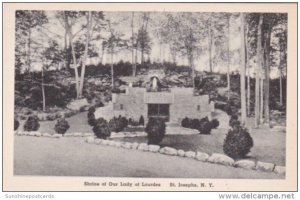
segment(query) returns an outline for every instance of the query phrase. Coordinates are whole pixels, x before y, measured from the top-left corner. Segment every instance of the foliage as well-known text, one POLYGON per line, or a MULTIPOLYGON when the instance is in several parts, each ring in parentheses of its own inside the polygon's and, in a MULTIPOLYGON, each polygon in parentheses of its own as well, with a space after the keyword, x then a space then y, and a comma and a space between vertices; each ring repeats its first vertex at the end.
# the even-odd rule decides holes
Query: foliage
POLYGON ((61 119, 58 119, 56 124, 55 125, 54 129, 56 133, 61 134, 65 134, 65 133, 70 127, 70 126, 67 120, 63 118, 59 118, 61 119))
POLYGON ((186 117, 182 120, 181 125, 181 126, 185 128, 189 128, 190 126, 190 121, 188 117, 186 117))
POLYGON ((159 144, 163 139, 165 135, 166 127, 165 123, 160 119, 156 118, 150 118, 149 121, 146 126, 145 130, 146 134, 147 132, 148 144, 159 144))
POLYGON ((211 119, 211 125, 212 129, 216 129, 219 125, 219 121, 217 119, 213 119, 212 121, 211 119))
POLYGON ((15 117, 14 119, 14 130, 17 130, 19 126, 19 122, 15 117))
POLYGON ((87 118, 88 116, 88 123, 90 126, 94 126, 96 121, 94 113, 95 112, 95 108, 96 107, 92 106, 88 109, 87 118))
POLYGON ((108 126, 108 124, 106 120, 102 118, 98 118, 100 119, 97 119, 93 128, 93 131, 98 138, 105 139, 110 136, 111 132, 108 126))
POLYGON ((236 115, 232 115, 229 121, 229 125, 232 127, 234 127, 240 125, 240 122, 238 120, 238 116, 236 115))
POLYGON ((38 117, 35 115, 31 115, 33 116, 29 116, 23 127, 24 131, 36 131, 38 130, 40 126, 38 117))
POLYGON ((139 120, 139 124, 140 126, 144 126, 145 122, 144 121, 144 117, 142 115, 139 120))
POLYGON ((224 153, 229 156, 235 159, 241 158, 245 158, 245 157, 250 151, 250 150, 253 146, 253 140, 247 129, 241 126, 236 126, 232 129, 230 129, 224 141, 223 148, 224 153))
POLYGON ((108 125, 111 131, 114 132, 119 132, 124 130, 124 128, 128 126, 128 120, 124 117, 119 116, 118 118, 116 117, 112 118, 109 122, 108 125))
POLYGON ((185 117, 182 121, 181 123, 182 127, 194 129, 197 129, 200 133, 201 134, 210 134, 212 127, 213 129, 215 125, 216 126, 217 123, 220 123, 218 121, 210 122, 208 118, 209 117, 205 117, 199 120, 200 119, 192 119, 185 117))

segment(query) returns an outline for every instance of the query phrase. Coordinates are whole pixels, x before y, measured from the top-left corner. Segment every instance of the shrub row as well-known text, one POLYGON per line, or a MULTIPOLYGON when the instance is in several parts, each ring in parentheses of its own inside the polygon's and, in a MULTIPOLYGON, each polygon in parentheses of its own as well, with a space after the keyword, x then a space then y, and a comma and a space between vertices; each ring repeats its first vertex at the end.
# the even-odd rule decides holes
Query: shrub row
POLYGON ((199 120, 200 119, 191 119, 187 117, 185 117, 182 121, 181 123, 182 127, 188 128, 195 129, 199 130, 200 134, 210 134, 211 130, 217 128, 219 125, 219 121, 216 119, 211 120, 213 121, 209 121, 208 117, 205 117, 199 120))

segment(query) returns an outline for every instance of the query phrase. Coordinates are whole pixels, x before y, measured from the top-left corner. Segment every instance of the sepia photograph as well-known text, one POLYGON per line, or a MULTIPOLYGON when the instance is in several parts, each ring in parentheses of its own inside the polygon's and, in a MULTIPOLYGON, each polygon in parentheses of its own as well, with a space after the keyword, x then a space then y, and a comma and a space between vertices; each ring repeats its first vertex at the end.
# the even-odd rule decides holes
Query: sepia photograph
MULTIPOLYGON (((11 129, 5 129, 3 143, 9 136, 12 144, 3 151, 9 159, 10 175, 20 181, 24 178, 61 178, 67 180, 71 178, 83 178, 79 186, 89 190, 155 190, 163 186, 160 190, 219 190, 225 186, 214 181, 219 179, 230 180, 252 180, 251 184, 270 181, 265 187, 271 190, 271 181, 288 181, 287 172, 296 179, 297 115, 287 111, 298 108, 295 101, 298 86, 289 84, 289 79, 296 81, 290 70, 297 71, 296 47, 289 46, 290 34, 296 35, 296 27, 289 29, 295 21, 288 12, 297 10, 297 4, 287 4, 286 10, 242 11, 235 9, 214 9, 214 4, 184 4, 198 9, 180 9, 180 4, 174 9, 161 9, 159 4, 139 4, 134 8, 126 4, 89 4, 69 6, 33 3, 36 7, 30 9, 31 5, 20 6, 6 5, 13 17, 9 36, 13 38, 12 52, 2 51, 11 55, 11 83, 10 114, 3 117, 12 124, 11 129), (154 5, 154 9, 142 9, 154 5), (202 9, 209 5, 210 9, 202 9)), ((290 190, 296 189, 293 180, 286 186, 290 190)), ((164 8, 172 7, 172 4, 162 4, 164 8)))

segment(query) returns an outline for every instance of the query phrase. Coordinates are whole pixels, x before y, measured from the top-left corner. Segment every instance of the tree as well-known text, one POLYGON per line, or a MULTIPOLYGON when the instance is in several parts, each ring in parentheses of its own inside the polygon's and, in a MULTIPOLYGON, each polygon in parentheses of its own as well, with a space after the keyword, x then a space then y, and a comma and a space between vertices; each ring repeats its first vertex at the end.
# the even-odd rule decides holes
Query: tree
POLYGON ((246 101, 245 84, 245 77, 246 63, 245 58, 246 60, 245 49, 245 22, 244 24, 245 18, 243 13, 241 13, 241 51, 241 60, 240 79, 240 87, 241 93, 240 91, 241 97, 241 123, 244 124, 246 123, 246 101))
POLYGON ((258 28, 257 35, 257 62, 255 72, 255 80, 256 78, 255 85, 255 125, 256 129, 258 127, 260 123, 259 118, 260 120, 260 73, 262 66, 262 30, 263 16, 262 14, 258 14, 259 16, 258 28))
POLYGON ((30 72, 31 70, 31 61, 32 45, 33 41, 32 34, 33 30, 39 27, 48 22, 48 19, 44 11, 39 11, 31 10, 33 11, 25 10, 17 10, 16 13, 16 23, 15 27, 16 39, 16 58, 19 62, 17 66, 26 66, 26 70, 30 72), (26 61, 23 63, 24 59, 26 61), (25 44, 25 48, 23 48, 24 46, 25 44))

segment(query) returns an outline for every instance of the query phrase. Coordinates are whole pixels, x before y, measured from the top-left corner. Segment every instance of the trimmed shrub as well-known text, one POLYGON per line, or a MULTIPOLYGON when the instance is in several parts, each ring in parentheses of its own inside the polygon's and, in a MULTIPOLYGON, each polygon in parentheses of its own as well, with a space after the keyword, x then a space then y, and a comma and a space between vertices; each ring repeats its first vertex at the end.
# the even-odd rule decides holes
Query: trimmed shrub
POLYGON ((186 117, 182 120, 181 125, 181 126, 185 128, 189 128, 190 126, 190 119, 187 117, 186 117))
POLYGON ((15 117, 14 119, 14 130, 17 130, 19 126, 19 122, 15 117))
POLYGON ((144 126, 145 125, 144 118, 142 115, 139 120, 139 125, 144 126))
POLYGON ((150 118, 149 121, 146 126, 145 130, 146 134, 147 132, 148 144, 159 144, 163 139, 165 135, 165 131, 166 127, 165 123, 160 119, 150 118))
POLYGON ((61 134, 65 134, 66 132, 70 127, 68 123, 68 121, 63 118, 59 119, 58 119, 56 124, 55 125, 54 129, 56 133, 61 134))
MULTIPOLYGON (((115 117, 111 119, 108 124, 109 127, 112 132, 119 132, 124 130, 124 129, 127 125, 124 123, 126 123, 125 120, 123 119, 122 121, 122 117, 117 118, 115 117)), ((127 120, 126 117, 125 119, 127 120)), ((127 123, 128 125, 128 121, 127 123)))
POLYGON ((198 129, 200 132, 200 134, 207 134, 207 135, 211 133, 211 131, 212 127, 210 122, 208 121, 203 121, 200 125, 199 129, 198 129))
POLYGON ((110 136, 111 132, 110 133, 110 129, 106 120, 102 118, 100 118, 95 121, 95 124, 93 128, 93 132, 94 132, 97 138, 105 139, 110 136))
POLYGON ((238 121, 238 116, 236 115, 232 115, 229 121, 229 124, 232 128, 235 123, 236 125, 236 121, 238 121))
POLYGON ((199 129, 200 125, 200 120, 198 119, 191 119, 189 126, 189 128, 194 129, 199 129))
POLYGON ((253 146, 253 140, 249 133, 247 129, 241 126, 236 126, 232 129, 230 129, 224 141, 223 148, 224 153, 234 159, 240 158, 244 158, 250 151, 250 150, 253 146))
POLYGON ((31 116, 29 116, 23 127, 24 131, 36 131, 38 130, 40 126, 38 117, 35 115, 31 116))
POLYGON ((94 108, 93 106, 89 108, 88 111, 87 115, 88 119, 88 123, 90 126, 94 126, 95 125, 95 121, 96 121, 94 113, 95 111, 95 106, 94 108))
POLYGON ((216 129, 219 125, 219 121, 216 119, 214 119, 210 122, 211 124, 212 129, 216 129))

